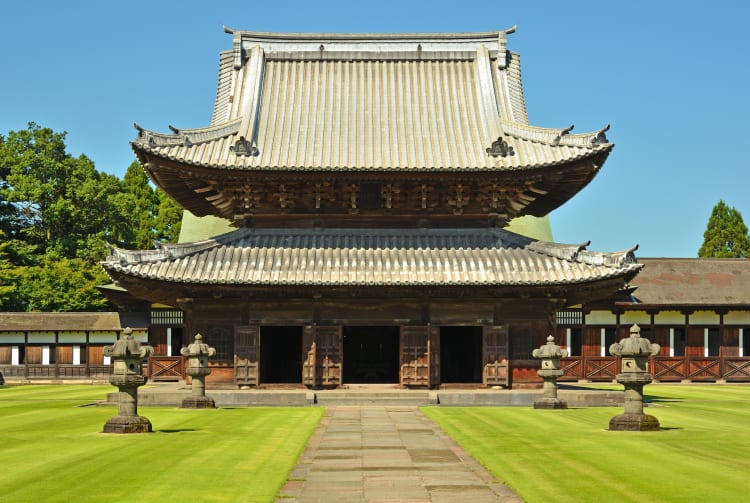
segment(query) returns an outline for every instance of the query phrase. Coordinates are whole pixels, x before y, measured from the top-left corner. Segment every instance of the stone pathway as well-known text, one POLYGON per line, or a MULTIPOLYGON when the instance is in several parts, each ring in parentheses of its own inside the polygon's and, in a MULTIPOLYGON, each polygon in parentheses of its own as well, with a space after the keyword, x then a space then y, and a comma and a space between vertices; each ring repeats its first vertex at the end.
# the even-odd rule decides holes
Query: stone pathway
POLYGON ((501 484, 414 406, 374 406, 336 406, 328 408, 320 424, 276 502, 314 503, 319 502, 349 503, 362 502, 374 503, 483 502, 518 502, 523 501, 506 486, 501 484))

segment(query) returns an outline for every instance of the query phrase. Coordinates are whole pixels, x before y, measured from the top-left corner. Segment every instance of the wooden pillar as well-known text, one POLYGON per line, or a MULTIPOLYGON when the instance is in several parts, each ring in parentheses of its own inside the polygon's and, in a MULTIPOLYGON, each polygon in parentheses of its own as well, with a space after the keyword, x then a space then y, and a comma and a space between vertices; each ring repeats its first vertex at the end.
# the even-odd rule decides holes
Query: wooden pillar
POLYGON ((89 360, 90 362, 89 345, 90 333, 89 329, 84 331, 85 336, 83 350, 85 353, 85 363, 84 374, 86 378, 90 378, 90 371, 89 364, 90 366, 89 360))
POLYGON ((54 372, 55 378, 59 378, 59 354, 58 350, 59 342, 59 331, 55 330, 54 346, 53 351, 54 349, 54 356, 55 360, 54 367, 54 372))
POLYGON ((28 331, 24 331, 24 378, 27 379, 28 377, 28 355, 29 351, 28 342, 29 337, 28 336, 28 331))

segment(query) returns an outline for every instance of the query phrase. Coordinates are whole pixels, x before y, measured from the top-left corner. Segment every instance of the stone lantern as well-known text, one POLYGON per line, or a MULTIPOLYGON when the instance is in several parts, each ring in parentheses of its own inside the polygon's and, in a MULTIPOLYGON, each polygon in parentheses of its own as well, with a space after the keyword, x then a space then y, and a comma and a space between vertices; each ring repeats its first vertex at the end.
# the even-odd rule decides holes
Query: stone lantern
POLYGON ((215 408, 215 403, 212 398, 205 396, 205 378, 211 371, 208 365, 208 359, 216 354, 216 349, 202 342, 202 335, 199 333, 195 335, 193 343, 181 349, 181 354, 188 359, 187 374, 192 377, 192 394, 182 401, 181 408, 215 408))
POLYGON ((123 330, 122 335, 113 346, 104 346, 103 354, 113 359, 113 369, 110 378, 111 384, 118 387, 119 395, 118 416, 110 418, 104 426, 104 433, 140 433, 152 431, 152 425, 148 419, 137 415, 137 388, 147 383, 147 377, 142 374, 142 364, 153 352, 153 348, 149 345, 143 345, 132 336, 132 330, 128 327, 123 330))
POLYGON ((643 413, 643 386, 650 383, 653 379, 648 368, 648 360, 650 356, 658 354, 661 347, 640 336, 640 329, 639 325, 633 325, 630 330, 630 336, 617 343, 612 344, 609 349, 611 355, 621 357, 621 373, 617 374, 616 381, 625 386, 624 413, 614 417, 610 421, 609 430, 646 431, 655 431, 660 429, 659 420, 653 416, 643 413))
POLYGON ((534 409, 563 409, 567 408, 566 402, 557 398, 557 378, 563 375, 563 369, 561 371, 560 358, 567 357, 569 353, 553 342, 554 338, 550 335, 547 339, 547 343, 532 351, 532 357, 542 359, 541 369, 536 373, 544 379, 543 388, 543 397, 534 401, 534 409))

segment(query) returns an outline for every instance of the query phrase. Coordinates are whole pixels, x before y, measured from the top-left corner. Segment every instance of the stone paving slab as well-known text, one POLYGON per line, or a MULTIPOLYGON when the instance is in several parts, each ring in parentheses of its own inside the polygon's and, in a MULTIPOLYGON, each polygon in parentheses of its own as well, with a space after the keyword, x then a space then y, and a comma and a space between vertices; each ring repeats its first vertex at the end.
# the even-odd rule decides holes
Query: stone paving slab
POLYGON ((414 406, 388 405, 339 405, 328 408, 293 472, 277 498, 278 503, 356 502, 379 503, 453 503, 464 501, 473 503, 522 501, 512 490, 500 483, 414 406))

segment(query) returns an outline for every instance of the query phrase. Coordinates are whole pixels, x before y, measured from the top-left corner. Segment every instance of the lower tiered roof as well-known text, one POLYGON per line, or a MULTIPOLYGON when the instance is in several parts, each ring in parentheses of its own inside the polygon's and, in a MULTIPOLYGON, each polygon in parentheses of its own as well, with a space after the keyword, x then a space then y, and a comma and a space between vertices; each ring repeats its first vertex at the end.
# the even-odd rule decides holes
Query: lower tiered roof
MULTIPOLYGON (((285 287, 352 288, 467 287, 523 287, 518 290, 557 288, 559 295, 567 287, 606 282, 609 293, 627 283, 641 268, 631 250, 615 253, 590 252, 585 245, 564 245, 537 241, 498 228, 443 229, 265 229, 243 228, 206 241, 165 246, 149 251, 131 251, 113 248, 103 267, 114 280, 143 297, 160 296, 156 291, 171 291, 173 295, 201 295, 200 291, 208 287, 224 287, 241 296, 243 291, 276 289, 285 287)), ((155 301, 170 301, 163 298, 151 298, 155 301)))

